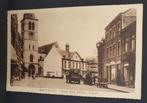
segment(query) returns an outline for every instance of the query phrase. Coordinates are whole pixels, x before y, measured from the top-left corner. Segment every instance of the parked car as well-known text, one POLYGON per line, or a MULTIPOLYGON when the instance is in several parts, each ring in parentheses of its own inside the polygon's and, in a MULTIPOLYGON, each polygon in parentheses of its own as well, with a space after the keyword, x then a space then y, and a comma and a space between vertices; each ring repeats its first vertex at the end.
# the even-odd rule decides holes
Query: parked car
POLYGON ((79 70, 70 70, 69 73, 68 78, 67 78, 69 83, 76 83, 80 84, 81 76, 79 70))

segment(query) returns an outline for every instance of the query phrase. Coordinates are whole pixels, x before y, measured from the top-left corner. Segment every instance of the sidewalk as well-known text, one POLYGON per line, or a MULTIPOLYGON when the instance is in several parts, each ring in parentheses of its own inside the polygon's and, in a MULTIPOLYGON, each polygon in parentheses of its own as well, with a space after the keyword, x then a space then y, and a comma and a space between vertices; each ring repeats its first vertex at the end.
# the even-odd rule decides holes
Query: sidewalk
POLYGON ((134 92, 134 88, 132 88, 121 86, 116 85, 112 84, 108 84, 108 88, 111 89, 116 90, 121 92, 128 93, 134 92))

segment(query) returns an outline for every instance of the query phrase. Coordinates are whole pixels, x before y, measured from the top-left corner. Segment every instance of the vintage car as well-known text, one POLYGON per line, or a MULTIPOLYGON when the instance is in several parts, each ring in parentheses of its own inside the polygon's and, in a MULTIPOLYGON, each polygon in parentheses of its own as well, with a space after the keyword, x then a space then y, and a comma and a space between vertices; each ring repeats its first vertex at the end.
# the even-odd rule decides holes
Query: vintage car
POLYGON ((69 74, 67 78, 69 83, 76 83, 80 84, 81 76, 79 70, 71 70, 70 69, 69 74))

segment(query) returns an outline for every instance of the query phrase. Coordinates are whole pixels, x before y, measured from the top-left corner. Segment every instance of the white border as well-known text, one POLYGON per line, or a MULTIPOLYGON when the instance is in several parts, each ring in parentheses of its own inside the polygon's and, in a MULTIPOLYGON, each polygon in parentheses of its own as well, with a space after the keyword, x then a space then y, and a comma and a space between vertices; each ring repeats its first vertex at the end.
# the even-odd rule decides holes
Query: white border
MULTIPOLYGON (((141 76, 142 68, 142 33, 143 15, 143 4, 127 4, 134 7, 135 7, 137 11, 137 16, 136 25, 137 23, 136 32, 136 69, 135 86, 135 91, 132 93, 117 93, 103 92, 89 91, 71 90, 64 90, 58 89, 58 90, 42 88, 42 89, 37 88, 19 87, 11 87, 10 84, 10 67, 11 49, 11 44, 10 46, 11 41, 10 30, 11 32, 9 25, 10 27, 10 14, 21 10, 12 10, 8 11, 7 21, 7 31, 8 35, 7 44, 8 42, 7 49, 7 85, 6 89, 7 91, 20 92, 38 93, 45 94, 63 95, 79 96, 92 97, 116 98, 136 99, 141 99, 141 80, 142 74, 141 76)), ((26 10, 27 13, 27 11, 38 10, 43 11, 48 9, 33 9, 31 10, 26 10)), ((108 6, 118 6, 116 5, 105 5, 108 6)), ((54 8, 49 8, 49 9, 53 9, 54 8)), ((60 8, 55 8, 58 9, 62 9, 60 8)), ((67 7, 66 7, 67 9, 69 8, 67 7)), ((74 8, 76 7, 71 7, 74 8)), ((103 6, 104 8, 104 5, 103 6)))

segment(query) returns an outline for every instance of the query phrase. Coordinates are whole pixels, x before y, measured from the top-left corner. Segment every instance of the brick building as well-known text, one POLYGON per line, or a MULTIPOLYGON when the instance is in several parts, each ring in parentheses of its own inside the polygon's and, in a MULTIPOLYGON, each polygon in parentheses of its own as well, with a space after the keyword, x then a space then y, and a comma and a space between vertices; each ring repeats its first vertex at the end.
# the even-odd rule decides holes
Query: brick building
POLYGON ((134 86, 135 80, 135 60, 136 60, 135 56, 136 52, 135 49, 136 51, 136 45, 135 47, 136 41, 136 23, 135 21, 129 25, 122 30, 121 33, 122 42, 121 40, 122 47, 121 56, 122 68, 124 69, 122 69, 124 80, 125 85, 127 85, 134 86))
POLYGON ((105 46, 97 46, 97 48, 98 48, 102 47, 100 51, 98 51, 98 56, 99 62, 103 62, 101 63, 99 63, 99 69, 102 69, 103 73, 103 74, 102 78, 110 83, 118 85, 126 85, 131 86, 129 85, 134 85, 132 81, 134 81, 135 76, 134 71, 133 71, 135 67, 134 65, 135 65, 133 61, 135 61, 135 43, 136 27, 136 23, 134 23, 136 20, 136 10, 134 9, 130 9, 128 10, 120 13, 106 26, 105 31, 105 43, 102 44, 105 46), (102 56, 101 53, 105 55, 101 58, 100 56, 102 56), (132 51, 129 49, 133 48, 133 50, 132 51), (132 70, 131 72, 130 74, 130 70, 132 70), (103 48, 105 49, 102 49, 103 48), (102 67, 101 66, 102 64, 102 67))

